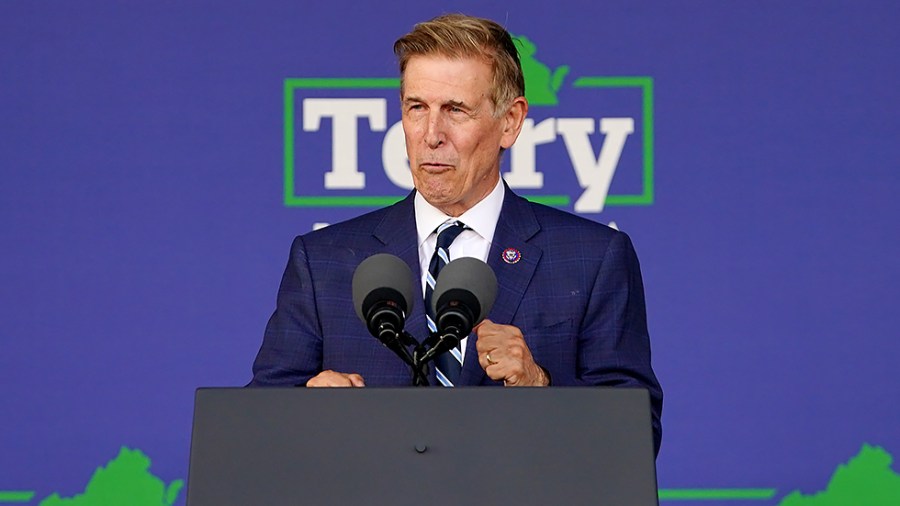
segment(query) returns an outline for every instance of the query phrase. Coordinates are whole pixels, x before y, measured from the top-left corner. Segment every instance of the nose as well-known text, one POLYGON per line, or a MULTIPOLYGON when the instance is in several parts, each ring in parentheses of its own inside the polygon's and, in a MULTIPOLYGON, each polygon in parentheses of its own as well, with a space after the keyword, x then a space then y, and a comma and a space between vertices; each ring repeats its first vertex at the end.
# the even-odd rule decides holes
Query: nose
POLYGON ((436 149, 444 143, 445 135, 443 122, 440 111, 434 111, 428 118, 424 140, 427 146, 432 149, 436 149))

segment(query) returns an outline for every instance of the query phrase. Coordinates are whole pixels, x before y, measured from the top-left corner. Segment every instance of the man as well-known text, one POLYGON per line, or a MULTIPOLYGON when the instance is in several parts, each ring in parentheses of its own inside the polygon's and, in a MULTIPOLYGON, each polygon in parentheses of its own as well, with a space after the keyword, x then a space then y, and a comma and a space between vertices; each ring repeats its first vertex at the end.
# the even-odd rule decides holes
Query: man
MULTIPOLYGON (((660 440, 661 391, 651 367, 642 282, 638 262, 628 236, 603 225, 520 198, 500 180, 501 154, 515 143, 528 110, 521 67, 513 40, 504 28, 489 20, 448 14, 418 25, 393 46, 400 62, 402 122, 415 191, 395 205, 295 238, 275 309, 256 360, 251 385, 359 386, 412 384, 409 368, 370 334, 355 314, 351 298, 351 278, 359 262, 376 253, 391 253, 403 259, 423 279, 419 300, 430 295, 429 278, 439 267, 438 245, 452 258, 471 256, 487 261, 498 277, 498 297, 489 315, 457 349, 441 358, 431 381, 450 385, 501 385, 510 386, 603 385, 647 388, 651 394, 656 449, 660 440), (445 238, 450 227, 455 238, 445 238)), ((411 310, 405 328, 420 339, 428 332, 425 304, 416 304, 411 310)))

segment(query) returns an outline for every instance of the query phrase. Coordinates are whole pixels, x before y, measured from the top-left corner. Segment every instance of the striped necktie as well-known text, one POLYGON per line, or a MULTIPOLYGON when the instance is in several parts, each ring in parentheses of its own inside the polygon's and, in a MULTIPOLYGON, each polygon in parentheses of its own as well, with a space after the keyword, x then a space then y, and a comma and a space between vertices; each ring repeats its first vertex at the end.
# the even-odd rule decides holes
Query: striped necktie
MULTIPOLYGON (((437 332, 435 321, 436 317, 431 307, 431 300, 436 280, 442 268, 449 263, 449 248, 452 243, 467 227, 460 222, 455 221, 445 223, 438 227, 436 248, 429 265, 429 269, 426 274, 425 301, 427 323, 430 333, 437 332)), ((461 348, 457 347, 439 355, 435 359, 437 380, 445 387, 452 387, 457 383, 462 367, 462 361, 461 348)))

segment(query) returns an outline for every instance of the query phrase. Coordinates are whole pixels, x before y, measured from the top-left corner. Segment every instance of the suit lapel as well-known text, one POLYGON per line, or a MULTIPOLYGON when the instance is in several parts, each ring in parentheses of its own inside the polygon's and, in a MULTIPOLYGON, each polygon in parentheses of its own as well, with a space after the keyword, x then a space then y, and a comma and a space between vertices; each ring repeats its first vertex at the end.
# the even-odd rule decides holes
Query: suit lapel
POLYGON ((392 254, 397 256, 407 263, 414 276, 414 298, 413 305, 407 319, 406 328, 418 339, 422 334, 421 329, 426 329, 424 306, 424 298, 420 281, 422 275, 418 256, 417 233, 414 208, 414 191, 405 198, 390 208, 383 219, 373 230, 373 236, 384 245, 384 252, 392 254))
MULTIPOLYGON (((507 186, 504 201, 495 231, 487 263, 493 269, 498 281, 498 291, 496 300, 488 316, 491 321, 500 324, 510 324, 529 285, 542 254, 541 248, 528 242, 541 228, 529 203, 523 198, 515 195, 507 186), (519 255, 519 259, 515 261, 516 251, 519 255), (506 251, 510 253, 510 257, 505 256, 506 251)), ((473 333, 467 343, 465 363, 461 373, 460 384, 465 385, 479 385, 487 377, 479 363, 475 344, 478 337, 473 333)))

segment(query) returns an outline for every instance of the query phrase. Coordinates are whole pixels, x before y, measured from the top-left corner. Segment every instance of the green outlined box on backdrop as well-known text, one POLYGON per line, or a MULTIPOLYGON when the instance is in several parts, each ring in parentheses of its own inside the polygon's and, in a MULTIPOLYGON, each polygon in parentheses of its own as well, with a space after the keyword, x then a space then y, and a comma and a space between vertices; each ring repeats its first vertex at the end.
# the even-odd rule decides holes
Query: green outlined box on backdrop
MULTIPOLYGON (((399 89, 400 78, 286 78, 284 83, 284 204, 288 207, 381 207, 393 204, 402 199, 403 195, 357 196, 304 196, 295 194, 295 90, 303 89, 399 89)), ((654 161, 653 150, 654 138, 653 113, 654 109, 652 77, 581 77, 575 80, 572 86, 576 88, 641 88, 642 104, 643 165, 642 172, 643 191, 639 194, 606 195, 605 206, 647 206, 652 204, 654 199, 654 161)), ((531 201, 558 207, 568 206, 572 201, 569 195, 524 195, 531 201)))
POLYGON ((640 88, 642 96, 641 101, 642 118, 643 156, 642 178, 643 182, 643 191, 639 194, 607 195, 605 202, 606 206, 648 206, 653 204, 654 197, 654 85, 652 77, 641 76, 637 77, 580 77, 574 81, 573 87, 578 88, 640 88))

